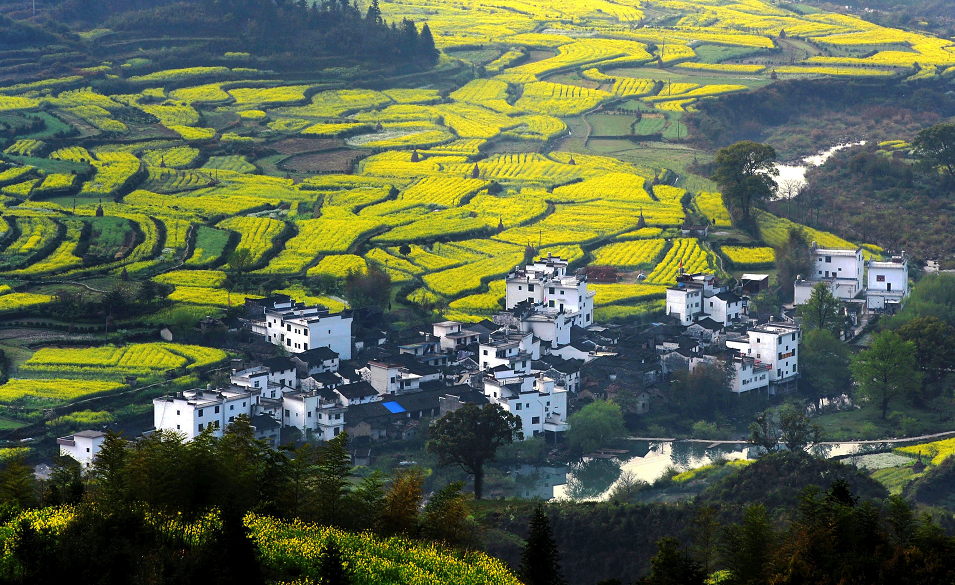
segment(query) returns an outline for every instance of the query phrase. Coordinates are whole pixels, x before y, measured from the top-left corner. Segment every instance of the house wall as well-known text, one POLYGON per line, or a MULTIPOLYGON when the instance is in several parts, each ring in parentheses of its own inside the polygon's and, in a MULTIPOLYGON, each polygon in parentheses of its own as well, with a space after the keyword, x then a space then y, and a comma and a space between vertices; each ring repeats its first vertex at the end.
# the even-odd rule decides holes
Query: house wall
POLYGON ((105 439, 105 436, 93 438, 81 437, 74 436, 74 446, 60 444, 60 456, 68 456, 79 462, 85 468, 90 467, 95 457, 100 450, 105 439))

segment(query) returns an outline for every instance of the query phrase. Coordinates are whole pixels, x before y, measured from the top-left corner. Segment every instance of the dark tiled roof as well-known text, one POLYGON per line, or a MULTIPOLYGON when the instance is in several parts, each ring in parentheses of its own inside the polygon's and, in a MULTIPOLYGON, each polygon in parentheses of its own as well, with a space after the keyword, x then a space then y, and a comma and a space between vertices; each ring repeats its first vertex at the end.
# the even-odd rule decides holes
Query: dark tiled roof
POLYGON ((338 353, 326 347, 318 347, 296 354, 295 357, 308 364, 318 364, 322 362, 336 359, 340 356, 338 353))
POLYGON ((377 396, 378 394, 377 390, 367 382, 358 382, 337 387, 335 390, 349 400, 377 396))
POLYGON ((256 415, 251 418, 251 425, 259 432, 267 431, 272 429, 281 428, 281 426, 273 417, 266 415, 256 415))
POLYGON ((330 372, 321 372, 309 377, 324 386, 335 386, 344 384, 344 381, 338 376, 330 372))
POLYGON ((262 366, 269 368, 270 371, 274 373, 289 370, 295 370, 296 368, 294 363, 291 359, 283 357, 276 357, 262 361, 262 366))
POLYGON ((358 404, 349 406, 345 413, 345 422, 349 425, 354 425, 362 421, 371 421, 387 419, 395 416, 379 401, 362 404, 358 404))
POLYGON ((730 291, 725 291, 715 295, 715 297, 725 302, 732 303, 741 302, 742 298, 730 291))

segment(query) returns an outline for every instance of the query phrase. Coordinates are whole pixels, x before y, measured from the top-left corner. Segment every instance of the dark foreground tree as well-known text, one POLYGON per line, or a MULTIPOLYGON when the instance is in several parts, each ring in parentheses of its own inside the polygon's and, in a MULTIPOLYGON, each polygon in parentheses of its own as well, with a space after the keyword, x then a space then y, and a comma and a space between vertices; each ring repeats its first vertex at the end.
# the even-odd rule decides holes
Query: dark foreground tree
POLYGON ((539 503, 535 509, 529 524, 529 533, 521 557, 519 572, 523 583, 527 585, 565 585, 565 580, 562 573, 557 545, 543 503, 539 503))
POLYGON ((391 285, 391 278, 387 273, 376 267, 370 265, 366 273, 355 271, 349 272, 345 279, 345 294, 350 306, 356 308, 371 306, 377 307, 383 310, 387 308, 389 302, 391 285))
POLYGON ((319 583, 322 585, 349 585, 352 581, 351 572, 343 557, 342 552, 336 541, 331 538, 326 545, 320 558, 319 567, 319 572, 321 576, 319 583))
POLYGON ((702 566, 685 551, 681 550, 679 541, 675 538, 666 537, 657 542, 658 552, 651 560, 651 569, 650 574, 639 581, 639 585, 703 585, 706 581, 706 574, 702 566))
POLYGON ((520 418, 505 411, 500 405, 494 404, 480 407, 472 403, 467 403, 458 410, 451 412, 434 422, 430 430, 431 438, 427 445, 428 451, 439 455, 439 466, 455 465, 474 476, 474 493, 476 499, 481 499, 483 484, 484 463, 494 460, 497 450, 500 446, 523 438, 520 418))
POLYGON ((816 329, 805 334, 800 349, 800 368, 802 372, 802 380, 801 389, 808 388, 810 392, 816 396, 826 396, 839 395, 846 392, 850 389, 851 379, 849 351, 847 345, 836 338, 831 331, 824 329, 816 329))
POLYGON ((724 202, 736 221, 746 227, 750 227, 751 207, 755 202, 771 198, 777 188, 773 178, 778 175, 778 171, 774 166, 776 159, 776 152, 771 146, 744 140, 719 150, 716 157, 716 169, 711 178, 718 184, 723 194, 724 202))

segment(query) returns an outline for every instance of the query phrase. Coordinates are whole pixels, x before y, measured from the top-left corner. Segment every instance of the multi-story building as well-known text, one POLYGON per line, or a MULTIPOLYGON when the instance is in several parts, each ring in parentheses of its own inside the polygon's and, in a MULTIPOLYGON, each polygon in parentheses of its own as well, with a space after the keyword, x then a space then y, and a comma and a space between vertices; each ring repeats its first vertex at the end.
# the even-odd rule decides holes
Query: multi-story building
POLYGON ((586 276, 582 274, 567 275, 568 262, 560 258, 549 255, 523 267, 516 267, 506 276, 506 291, 505 308, 510 310, 526 302, 538 307, 542 313, 564 313, 574 325, 585 328, 593 325, 594 303, 595 292, 588 290, 586 276))
POLYGON ((182 433, 187 441, 191 440, 208 428, 212 427, 214 436, 221 437, 225 428, 241 415, 252 417, 253 394, 242 388, 236 387, 214 390, 210 387, 187 391, 154 399, 154 428, 182 433))
POLYGON ((484 376, 484 393, 490 403, 500 405, 508 412, 519 417, 522 423, 522 431, 525 438, 541 436, 557 438, 558 434, 567 430, 567 388, 556 386, 554 380, 542 375, 527 375, 501 366, 484 376))
POLYGON ((530 374, 532 361, 540 358, 540 340, 534 336, 533 332, 524 332, 506 327, 490 334, 487 341, 480 343, 477 357, 479 365, 482 370, 489 370, 503 366, 525 374, 530 374))
POLYGON ((841 249, 819 248, 813 241, 810 251, 811 273, 805 278, 797 278, 794 290, 794 304, 799 305, 805 303, 809 298, 814 287, 821 282, 826 283, 830 288, 834 296, 840 299, 852 299, 865 289, 863 277, 864 264, 862 248, 853 249, 841 249))
POLYGON ((57 443, 60 449, 60 455, 71 457, 80 463, 82 467, 86 468, 90 467, 101 448, 106 436, 104 432, 89 430, 84 430, 68 436, 58 438, 57 443))
POLYGON ((281 421, 283 427, 293 427, 298 429, 304 434, 312 433, 315 438, 322 440, 329 440, 341 433, 344 429, 344 414, 346 410, 346 406, 342 404, 340 396, 332 390, 326 389, 312 390, 286 394, 282 402, 281 421))
POLYGON ((730 389, 733 393, 742 394, 753 392, 764 392, 768 394, 770 389, 770 376, 771 364, 759 361, 752 357, 742 355, 732 350, 721 355, 707 355, 691 358, 689 366, 691 371, 702 364, 725 365, 732 368, 733 376, 730 385, 730 389))
POLYGON ((446 321, 433 324, 433 335, 440 340, 440 350, 448 352, 452 352, 464 350, 470 345, 476 343, 480 340, 480 332, 475 331, 465 328, 462 323, 454 321, 446 321))
POLYGON ((423 376, 413 373, 404 365, 374 361, 369 361, 368 366, 367 379, 380 395, 393 395, 419 391, 423 376))
POLYGON ((798 349, 801 333, 798 325, 778 322, 771 322, 751 328, 743 335, 732 335, 726 337, 726 348, 738 351, 740 355, 754 359, 754 366, 769 365, 769 395, 796 390, 799 375, 798 364, 798 349))
POLYGON ((866 293, 866 300, 869 311, 894 314, 899 308, 902 301, 909 293, 907 256, 903 250, 902 254, 892 256, 888 261, 869 260, 868 265, 868 285, 866 293))
POLYGON ((264 319, 253 322, 252 326, 253 332, 263 335, 269 343, 281 346, 291 353, 301 353, 320 347, 326 347, 337 353, 340 359, 349 360, 352 355, 352 316, 350 311, 332 314, 325 307, 296 305, 288 309, 280 309, 264 308, 264 319))
POLYGON ((678 275, 676 285, 667 289, 666 298, 666 314, 676 317, 682 326, 689 326, 700 318, 707 317, 725 326, 740 319, 744 315, 743 299, 719 284, 714 274, 704 273, 678 275))

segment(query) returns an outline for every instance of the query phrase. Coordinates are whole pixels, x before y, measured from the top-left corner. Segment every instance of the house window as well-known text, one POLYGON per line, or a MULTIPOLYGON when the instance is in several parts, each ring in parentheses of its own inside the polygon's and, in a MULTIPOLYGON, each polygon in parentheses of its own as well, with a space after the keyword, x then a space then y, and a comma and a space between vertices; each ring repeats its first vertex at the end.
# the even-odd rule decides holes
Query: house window
POLYGON ((231 423, 234 422, 235 418, 234 416, 230 416, 229 418, 229 422, 231 423))
POLYGON ((287 341, 286 342, 287 346, 291 347, 291 342, 290 338, 285 340, 287 341))
POLYGON ((290 411, 289 409, 285 409, 285 416, 288 417, 290 416, 290 411))
POLYGON ((825 262, 827 263, 831 263, 831 256, 825 256, 825 262))
POLYGON ((286 327, 287 327, 287 331, 290 332, 292 331, 291 325, 289 324, 287 324, 286 327))
POLYGON ((203 416, 203 409, 199 409, 197 414, 199 418, 203 416))
POLYGON ((554 294, 555 292, 555 288, 553 287, 549 287, 549 294, 554 294))
POLYGON ((199 423, 198 428, 199 432, 202 432, 203 430, 203 424, 201 423, 199 423))
POLYGON ((310 418, 311 418, 312 414, 310 411, 308 412, 307 413, 307 417, 310 418))
POLYGON ((215 429, 218 429, 220 427, 219 422, 220 421, 215 421, 212 423, 215 429))
POLYGON ((335 420, 340 420, 341 418, 341 413, 336 413, 335 418, 335 420))
POLYGON ((179 410, 176 411, 177 416, 181 415, 181 411, 179 410))
POLYGON ((876 281, 879 282, 885 282, 885 275, 877 275, 876 277, 876 281))
POLYGON ((523 287, 519 285, 518 288, 519 292, 520 291, 524 290, 521 288, 523 287))
POLYGON ((528 287, 528 291, 530 292, 534 292, 535 290, 535 285, 533 284, 529 284, 528 287))
POLYGON ((257 388, 261 387, 260 386, 260 381, 255 381, 254 383, 254 387, 257 388))
POLYGON ((334 432, 334 436, 338 436, 340 433, 340 427, 335 427, 334 432))
POLYGON ((540 417, 538 416, 534 416, 536 417, 532 417, 532 424, 539 424, 540 422, 540 417))
POLYGON ((308 350, 308 343, 304 343, 303 346, 303 348, 304 350, 308 350))
POLYGON ((484 349, 486 350, 483 350, 483 355, 488 355, 488 350, 484 349))
POLYGON ((517 403, 516 406, 516 410, 522 410, 522 403, 517 403))
POLYGON ((176 427, 177 430, 181 430, 181 426, 177 424, 176 427))
POLYGON ((214 413, 218 414, 220 412, 220 408, 217 404, 214 409, 214 413))

